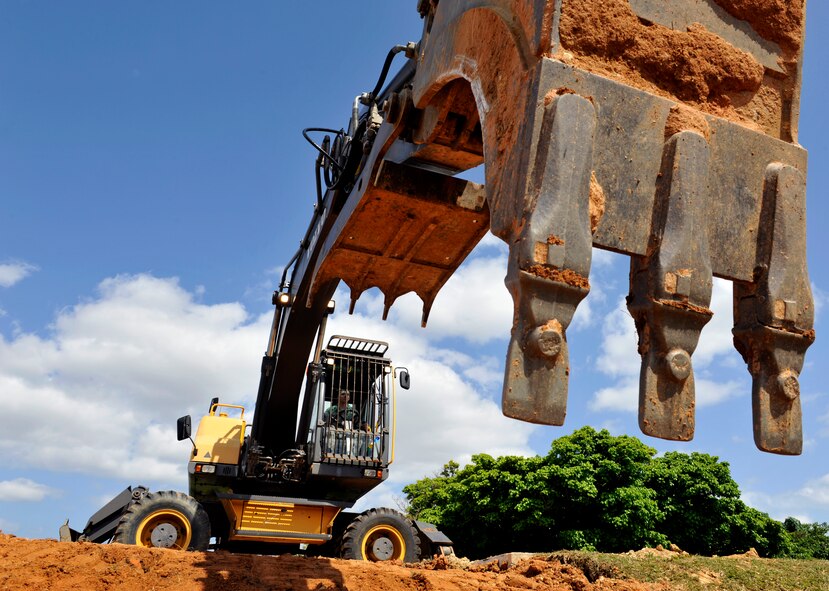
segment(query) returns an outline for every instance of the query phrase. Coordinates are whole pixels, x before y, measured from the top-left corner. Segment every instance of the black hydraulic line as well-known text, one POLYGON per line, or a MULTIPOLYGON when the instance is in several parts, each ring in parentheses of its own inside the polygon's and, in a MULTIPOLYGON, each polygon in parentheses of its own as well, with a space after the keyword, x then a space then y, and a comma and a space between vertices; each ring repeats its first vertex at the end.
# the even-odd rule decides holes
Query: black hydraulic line
POLYGON ((299 249, 295 253, 286 265, 281 278, 279 286, 280 290, 284 289, 288 271, 298 259, 303 249, 302 244, 299 249))
POLYGON ((315 179, 316 187, 317 209, 320 210, 323 208, 323 198, 321 184, 322 182, 320 174, 320 171, 323 166, 322 161, 322 154, 319 154, 315 162, 315 179))
POLYGON ((343 168, 330 153, 311 139, 308 134, 310 132, 318 132, 331 133, 337 135, 344 135, 344 131, 325 128, 307 128, 302 131, 303 137, 324 157, 336 167, 341 172, 343 168))
POLYGON ((389 52, 385 60, 380 76, 374 89, 370 94, 370 100, 374 101, 378 96, 386 79, 389 69, 394 58, 399 53, 407 50, 407 46, 403 45, 395 45, 389 52))
POLYGON ((331 169, 325 165, 323 168, 323 177, 326 187, 330 188, 334 185, 335 181, 331 177, 331 169))
POLYGON ((375 102, 379 105, 393 92, 399 91, 404 86, 412 79, 416 70, 416 60, 408 60, 401 68, 385 88, 381 91, 379 95, 375 97, 375 102))

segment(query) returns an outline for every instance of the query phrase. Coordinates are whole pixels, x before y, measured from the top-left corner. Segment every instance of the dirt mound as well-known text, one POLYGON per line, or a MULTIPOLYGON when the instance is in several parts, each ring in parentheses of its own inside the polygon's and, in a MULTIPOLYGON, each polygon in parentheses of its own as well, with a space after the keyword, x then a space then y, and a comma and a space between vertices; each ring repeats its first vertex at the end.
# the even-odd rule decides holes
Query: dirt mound
MULTIPOLYGON (((641 17, 633 0, 568 0, 562 4, 559 31, 562 51, 553 56, 558 60, 658 95, 681 101, 703 112, 728 119, 787 141, 792 141, 792 132, 796 130, 796 115, 792 118, 792 102, 797 100, 801 43, 804 27, 804 0, 715 0, 717 17, 707 20, 703 13, 698 13, 679 24, 655 21, 651 12, 641 17), (775 50, 766 58, 759 58, 752 52, 751 45, 741 45, 722 31, 738 28, 742 24, 750 28, 752 35, 758 34, 763 44, 780 43, 779 53, 775 50), (718 21, 724 17, 725 29, 719 29, 718 21), (728 14, 736 18, 736 22, 728 22, 728 14)), ((711 6, 710 2, 687 3, 689 9, 693 6, 711 6)), ((659 6, 659 2, 648 2, 646 6, 659 6)))
POLYGON ((117 544, 63 543, 50 540, 28 540, 0 533, 0 589, 11 591, 30 589, 57 591, 144 591, 148 590, 203 591, 259 591, 266 589, 277 591, 319 591, 326 590, 377 591, 411 590, 418 591, 495 591, 524 590, 579 591, 638 591, 667 589, 663 586, 591 575, 592 582, 578 566, 539 558, 529 558, 509 567, 500 566, 497 561, 479 565, 465 565, 460 561, 434 560, 415 565, 366 563, 362 562, 292 556, 266 556, 236 555, 223 552, 209 553, 190 553, 142 548, 117 544))

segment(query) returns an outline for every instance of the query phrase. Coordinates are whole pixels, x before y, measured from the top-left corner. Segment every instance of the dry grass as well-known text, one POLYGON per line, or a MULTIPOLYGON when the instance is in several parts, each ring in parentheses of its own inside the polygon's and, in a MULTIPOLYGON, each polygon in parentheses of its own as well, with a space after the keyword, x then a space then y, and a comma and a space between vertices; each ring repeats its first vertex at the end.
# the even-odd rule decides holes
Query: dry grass
POLYGON ((591 572, 638 580, 642 582, 667 583, 672 590, 679 591, 822 591, 829 590, 829 561, 817 560, 770 559, 744 557, 706 557, 686 555, 671 552, 641 551, 636 553, 620 554, 604 554, 589 552, 562 552, 552 555, 558 559, 578 566, 587 573, 591 572))

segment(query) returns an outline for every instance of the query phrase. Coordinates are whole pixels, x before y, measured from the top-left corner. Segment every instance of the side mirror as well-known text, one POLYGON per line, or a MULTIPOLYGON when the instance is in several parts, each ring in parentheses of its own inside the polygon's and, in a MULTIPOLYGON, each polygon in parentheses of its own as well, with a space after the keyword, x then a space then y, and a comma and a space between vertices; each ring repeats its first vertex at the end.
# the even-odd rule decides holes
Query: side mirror
POLYGON ((401 388, 408 390, 410 387, 410 375, 407 369, 404 368, 399 370, 399 379, 401 388))
POLYGON ((191 419, 190 414, 185 416, 181 417, 177 420, 177 437, 179 441, 190 438, 192 430, 191 419))
POLYGON ((210 413, 213 409, 214 406, 219 403, 219 399, 218 397, 214 397, 211 401, 208 409, 208 413, 210 413))

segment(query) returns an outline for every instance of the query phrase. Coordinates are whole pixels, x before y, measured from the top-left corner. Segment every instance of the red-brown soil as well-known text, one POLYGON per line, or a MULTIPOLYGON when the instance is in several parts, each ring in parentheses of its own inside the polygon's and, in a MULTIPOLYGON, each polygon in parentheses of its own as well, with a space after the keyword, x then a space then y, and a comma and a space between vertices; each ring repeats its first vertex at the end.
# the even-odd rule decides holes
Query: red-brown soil
POLYGON ((587 0, 570 0, 563 4, 561 19, 561 40, 564 48, 577 55, 594 56, 606 61, 624 64, 661 88, 684 100, 697 103, 718 102, 728 93, 745 91, 756 92, 762 84, 764 69, 753 57, 697 24, 684 31, 675 30, 662 26, 642 23, 626 0, 595 2, 587 0))
POLYGON ((723 117, 790 142, 796 121, 790 121, 789 106, 796 94, 798 62, 804 23, 803 0, 715 0, 723 9, 737 18, 746 20, 763 38, 781 44, 781 64, 785 73, 767 71, 753 56, 739 49, 696 22, 684 30, 677 30, 639 19, 628 0, 566 0, 562 5, 560 35, 563 51, 553 57, 581 68, 663 96, 679 100, 704 112, 723 117))
POLYGON ((195 553, 153 549, 117 544, 65 543, 49 540, 29 540, 0 533, 0 587, 3 591, 32 590, 61 591, 220 591, 309 591, 336 590, 365 591, 508 591, 512 590, 589 591, 665 591, 664 586, 600 577, 591 583, 578 567, 531 557, 503 570, 494 562, 487 565, 454 567, 441 559, 414 565, 396 563, 384 564, 283 555, 279 556, 236 555, 223 552, 195 553))

